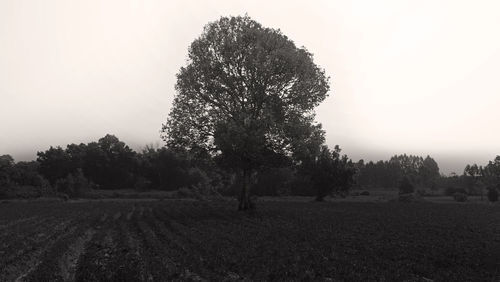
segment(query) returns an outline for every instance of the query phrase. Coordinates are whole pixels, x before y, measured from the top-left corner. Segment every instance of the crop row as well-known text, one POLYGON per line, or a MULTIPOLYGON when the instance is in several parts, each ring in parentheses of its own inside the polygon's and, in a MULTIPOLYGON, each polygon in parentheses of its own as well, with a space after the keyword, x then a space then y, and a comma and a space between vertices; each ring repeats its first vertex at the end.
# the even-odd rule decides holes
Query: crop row
POLYGON ((499 278, 500 260, 500 209, 494 205, 424 204, 406 205, 400 204, 340 203, 303 203, 275 202, 261 203, 255 213, 236 212, 233 205, 222 202, 170 201, 142 202, 111 202, 12 204, 11 209, 4 205, 0 209, 11 214, 0 214, 0 239, 0 281, 133 281, 212 280, 216 281, 257 280, 324 280, 328 278, 350 280, 483 280, 490 281, 499 278))

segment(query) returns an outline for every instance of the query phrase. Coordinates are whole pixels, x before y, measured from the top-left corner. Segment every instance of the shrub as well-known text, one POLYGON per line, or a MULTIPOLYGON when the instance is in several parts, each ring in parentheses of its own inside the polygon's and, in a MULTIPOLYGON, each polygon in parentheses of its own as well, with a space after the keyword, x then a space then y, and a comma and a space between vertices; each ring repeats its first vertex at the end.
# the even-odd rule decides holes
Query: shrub
POLYGON ((197 167, 193 167, 188 170, 189 182, 188 186, 193 185, 197 185, 199 184, 204 185, 210 182, 210 178, 208 176, 206 172, 197 167))
POLYGON ((2 178, 2 175, 0 175, 0 199, 8 199, 13 197, 12 193, 13 187, 13 183, 7 178, 2 178))
POLYGON ((418 194, 408 193, 403 193, 399 195, 398 200, 400 202, 410 203, 413 202, 420 202, 424 201, 418 194))
POLYGON ((178 189, 176 193, 178 196, 179 197, 192 197, 192 191, 189 189, 185 187, 182 187, 178 189))
POLYGON ((37 186, 39 190, 41 195, 44 196, 52 195, 55 193, 52 186, 51 187, 50 182, 41 176, 39 176, 37 186))
POLYGON ((9 199, 10 197, 9 193, 8 192, 5 188, 1 187, 0 190, 0 200, 9 199))
POLYGON ((362 196, 368 196, 371 194, 367 191, 363 191, 359 194, 362 196))
POLYGON ((452 196, 456 193, 460 193, 467 194, 465 190, 466 189, 461 188, 457 188, 452 186, 448 186, 444 191, 444 194, 447 196, 452 196))
POLYGON ((433 193, 431 191, 424 189, 418 189, 416 192, 419 196, 424 197, 434 196, 433 195, 433 193))
POLYGON ((151 181, 144 177, 140 176, 138 176, 134 184, 134 189, 141 192, 149 190, 151 186, 151 181))
POLYGON ((56 197, 61 199, 65 201, 69 200, 69 196, 67 194, 63 193, 56 193, 56 197))
POLYGON ((14 197, 16 198, 25 199, 29 199, 38 198, 42 196, 39 187, 29 186, 18 186, 14 188, 14 197))
POLYGON ((413 193, 415 189, 413 185, 407 177, 404 177, 400 183, 399 188, 399 193, 402 194, 406 194, 413 193))
POLYGON ((499 194, 497 189, 493 187, 490 187, 488 190, 487 196, 489 201, 492 202, 497 202, 499 199, 499 194))
POLYGON ((56 180, 56 188, 58 193, 62 193, 67 194, 71 198, 75 198, 80 197, 84 195, 91 190, 93 185, 83 174, 81 169, 78 169, 75 175, 70 174, 66 177, 62 179, 56 180))
POLYGON ((455 201, 460 202, 466 202, 467 200, 467 194, 461 192, 457 192, 453 194, 453 199, 454 197, 455 201))
POLYGON ((272 168, 270 169, 262 170, 257 174, 255 183, 252 188, 252 194, 260 196, 277 196, 286 195, 290 194, 290 183, 293 178, 294 174, 291 168, 272 168))

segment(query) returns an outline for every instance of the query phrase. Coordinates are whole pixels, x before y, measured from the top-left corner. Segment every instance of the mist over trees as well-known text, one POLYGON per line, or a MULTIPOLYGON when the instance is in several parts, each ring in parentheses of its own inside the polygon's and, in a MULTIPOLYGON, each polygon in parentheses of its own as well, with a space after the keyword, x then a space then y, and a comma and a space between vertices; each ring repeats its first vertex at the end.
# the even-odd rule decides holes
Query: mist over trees
POLYGON ((16 163, 10 155, 0 156, 0 193, 14 195, 24 189, 30 197, 50 193, 62 193, 70 197, 81 197, 93 189, 105 190, 132 189, 139 191, 155 190, 172 191, 185 188, 198 191, 210 191, 229 196, 238 196, 240 210, 252 209, 251 194, 275 196, 288 195, 315 196, 319 202, 329 195, 345 196, 353 186, 359 189, 398 189, 411 192, 415 191, 423 193, 441 191, 449 195, 456 193, 483 196, 486 191, 494 198, 500 182, 500 155, 484 166, 467 165, 462 175, 442 176, 436 161, 431 156, 396 155, 385 161, 359 161, 355 163, 336 146, 332 149, 325 145, 325 133, 321 125, 315 121, 314 109, 328 96, 329 80, 324 71, 314 63, 313 55, 303 47, 299 48, 279 30, 264 27, 247 16, 239 17, 223 17, 206 25, 202 33, 189 47, 187 65, 181 68, 177 76, 176 95, 166 123, 162 125, 161 136, 166 143, 166 147, 147 146, 138 153, 110 133, 95 142, 68 145, 64 148, 54 147, 38 152, 36 161, 16 163))
MULTIPOLYGON (((9 155, 0 156, 0 198, 17 197, 32 198, 46 195, 63 194, 69 197, 85 197, 86 193, 94 189, 106 190, 125 189, 133 189, 139 192, 151 190, 174 191, 185 188, 210 191, 227 196, 237 196, 244 181, 240 172, 219 165, 218 157, 193 155, 188 152, 164 147, 147 146, 139 152, 134 151, 116 137, 109 134, 97 141, 84 144, 69 144, 65 148, 55 147, 39 152, 37 161, 17 162, 9 155)), ((484 200, 497 198, 500 181, 500 156, 482 166, 475 164, 465 166, 463 174, 446 176, 439 174, 439 167, 433 158, 408 155, 395 155, 390 160, 364 163, 362 160, 355 163, 342 153, 338 146, 332 150, 322 145, 317 156, 298 162, 289 162, 286 166, 274 167, 267 167, 253 174, 249 185, 255 196, 281 196, 288 195, 313 196, 320 200, 328 196, 346 196, 351 188, 367 190, 376 189, 397 191, 404 184, 419 192, 449 195, 458 194, 483 196, 484 200)))
MULTIPOLYGON (((64 195, 70 198, 87 197, 87 193, 96 190, 134 189, 139 192, 152 190, 171 191, 186 189, 204 190, 227 196, 235 196, 240 189, 243 181, 242 175, 235 171, 218 165, 219 160, 209 155, 192 155, 185 151, 171 149, 167 147, 159 147, 147 146, 139 152, 134 151, 115 136, 108 134, 96 142, 69 144, 65 148, 54 147, 38 152, 36 161, 24 162, 17 162, 9 155, 0 156, 0 198, 32 198, 55 195, 64 195)), ((255 173, 252 177, 250 185, 255 195, 264 196, 299 195, 316 196, 320 188, 323 196, 336 190, 347 190, 352 183, 355 170, 353 165, 346 155, 340 156, 340 148, 336 147, 334 152, 323 145, 322 156, 310 162, 294 163, 279 167, 268 167, 255 173), (331 181, 326 182, 319 177, 325 177, 331 181), (322 170, 324 175, 317 173, 322 170), (320 183, 327 183, 324 187, 320 183)))

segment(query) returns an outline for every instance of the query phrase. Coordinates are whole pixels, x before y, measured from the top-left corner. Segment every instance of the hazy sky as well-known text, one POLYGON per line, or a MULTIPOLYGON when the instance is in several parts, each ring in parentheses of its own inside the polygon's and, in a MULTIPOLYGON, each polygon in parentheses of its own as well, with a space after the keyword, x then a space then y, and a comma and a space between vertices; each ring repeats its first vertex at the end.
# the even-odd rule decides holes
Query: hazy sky
POLYGON ((443 172, 461 172, 467 162, 485 163, 500 152, 500 1, 359 1, 138 1, 0 0, 0 155, 10 153, 17 160, 34 159, 37 151, 52 146, 93 141, 111 132, 136 149, 151 143, 163 144, 159 137, 159 131, 168 114, 174 94, 175 75, 186 60, 188 46, 201 32, 204 25, 222 16, 247 14, 265 26, 280 29, 299 46, 304 46, 315 55, 315 62, 326 70, 332 81, 330 96, 317 110, 319 120, 327 131, 328 145, 338 144, 355 160, 386 159, 395 153, 430 154, 437 160, 443 172))

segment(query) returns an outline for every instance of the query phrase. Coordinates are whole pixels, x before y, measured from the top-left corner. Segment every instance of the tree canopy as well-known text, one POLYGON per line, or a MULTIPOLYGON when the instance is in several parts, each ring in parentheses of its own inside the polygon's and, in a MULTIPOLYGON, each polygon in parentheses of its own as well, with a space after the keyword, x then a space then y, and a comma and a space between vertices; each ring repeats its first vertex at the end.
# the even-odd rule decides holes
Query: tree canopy
POLYGON ((216 21, 208 24, 199 38, 194 41, 189 48, 187 65, 181 68, 177 75, 176 94, 168 119, 162 129, 164 139, 170 147, 183 149, 195 154, 208 153, 217 157, 220 163, 239 170, 248 178, 253 171, 264 166, 277 166, 291 159, 319 153, 319 145, 323 143, 324 137, 320 125, 314 122, 314 108, 327 97, 329 89, 329 80, 322 69, 314 63, 312 54, 304 48, 299 48, 287 37, 278 30, 264 27, 247 16, 239 17, 223 17, 216 21))
POLYGON ((395 155, 387 161, 369 162, 365 164, 363 161, 358 162, 357 166, 359 170, 357 178, 358 183, 362 186, 381 187, 387 188, 390 187, 394 188, 399 187, 403 177, 407 177, 410 182, 429 188, 435 187, 436 181, 440 178, 440 174, 438 165, 432 157, 428 156, 424 158, 420 156, 408 155, 404 154, 402 155, 395 155))

